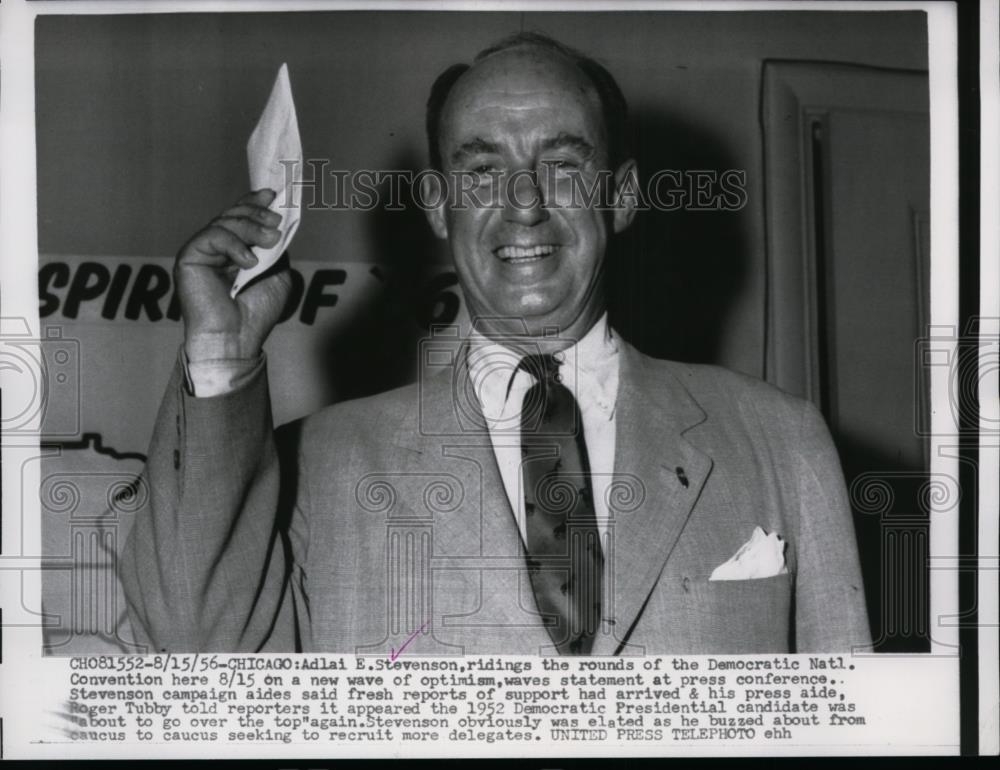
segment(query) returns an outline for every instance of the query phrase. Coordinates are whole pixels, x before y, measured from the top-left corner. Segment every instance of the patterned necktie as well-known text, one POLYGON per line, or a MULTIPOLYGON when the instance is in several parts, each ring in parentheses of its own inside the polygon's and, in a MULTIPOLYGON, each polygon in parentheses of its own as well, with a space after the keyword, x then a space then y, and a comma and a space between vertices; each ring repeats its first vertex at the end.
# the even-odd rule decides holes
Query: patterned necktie
POLYGON ((522 476, 524 488, 526 521, 526 562, 539 611, 545 616, 549 634, 561 654, 589 654, 600 626, 603 557, 593 502, 589 463, 584 439, 581 413, 572 394, 561 382, 557 362, 552 355, 528 355, 518 365, 537 380, 524 396, 521 415, 522 476))

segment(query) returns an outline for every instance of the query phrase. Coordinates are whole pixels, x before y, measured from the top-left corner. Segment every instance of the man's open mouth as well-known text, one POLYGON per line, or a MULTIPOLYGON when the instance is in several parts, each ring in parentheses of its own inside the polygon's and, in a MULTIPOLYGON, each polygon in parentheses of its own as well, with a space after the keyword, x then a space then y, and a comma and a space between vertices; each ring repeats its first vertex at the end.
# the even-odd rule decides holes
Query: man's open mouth
POLYGON ((540 244, 532 246, 501 246, 494 251, 497 257, 509 263, 516 264, 540 260, 553 254, 560 246, 552 244, 540 244))

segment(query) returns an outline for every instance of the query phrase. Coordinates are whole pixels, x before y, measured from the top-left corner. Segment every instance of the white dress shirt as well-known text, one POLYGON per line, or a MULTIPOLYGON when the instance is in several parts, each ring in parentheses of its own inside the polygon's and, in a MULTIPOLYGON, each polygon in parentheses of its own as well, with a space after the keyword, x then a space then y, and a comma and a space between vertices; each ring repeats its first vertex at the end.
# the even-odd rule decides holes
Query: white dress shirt
MULTIPOLYGON (((616 426, 615 411, 619 374, 619 357, 618 346, 605 314, 582 339, 570 347, 555 354, 563 384, 575 397, 581 412, 585 441, 592 478, 592 493, 601 542, 605 542, 609 524, 607 493, 614 470, 616 426)), ((485 419, 504 487, 522 537, 526 542, 526 526, 521 468, 520 416, 523 398, 536 379, 526 371, 517 369, 522 354, 496 343, 473 330, 468 356, 469 375, 485 419)))

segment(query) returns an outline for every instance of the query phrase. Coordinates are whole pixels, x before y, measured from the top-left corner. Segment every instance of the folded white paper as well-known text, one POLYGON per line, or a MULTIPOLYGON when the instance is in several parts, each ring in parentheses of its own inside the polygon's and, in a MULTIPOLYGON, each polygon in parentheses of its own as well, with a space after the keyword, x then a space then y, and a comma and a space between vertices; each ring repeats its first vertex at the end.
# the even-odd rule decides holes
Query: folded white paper
POLYGON ((282 215, 283 219, 279 225, 282 234, 279 242, 270 248, 254 247, 253 250, 259 261, 253 268, 240 270, 231 289, 231 296, 235 297, 248 282, 274 265, 287 248, 297 229, 300 218, 300 192, 303 160, 301 142, 290 84, 287 64, 282 64, 263 112, 247 144, 247 152, 251 189, 271 188, 278 194, 268 208, 282 215))
POLYGON ((788 573, 784 558, 785 541, 775 533, 766 534, 759 526, 754 529, 750 540, 743 544, 734 556, 714 570, 709 579, 711 581, 760 579, 788 573))

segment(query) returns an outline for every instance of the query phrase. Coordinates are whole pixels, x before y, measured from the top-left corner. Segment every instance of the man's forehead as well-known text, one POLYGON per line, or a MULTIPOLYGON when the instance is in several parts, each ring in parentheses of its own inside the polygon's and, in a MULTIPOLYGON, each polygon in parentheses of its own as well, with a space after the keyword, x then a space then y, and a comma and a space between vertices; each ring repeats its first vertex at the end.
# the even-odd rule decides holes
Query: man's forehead
POLYGON ((480 91, 466 99, 456 100, 452 109, 445 113, 445 120, 452 131, 470 128, 481 130, 491 127, 500 132, 513 128, 520 130, 536 129, 543 130, 543 126, 561 124, 564 129, 570 126, 580 132, 590 127, 596 131, 601 118, 598 105, 583 99, 579 100, 567 99, 564 91, 541 89, 529 91, 513 91, 498 89, 480 91))
POLYGON ((504 96, 511 99, 536 100, 558 94, 567 96, 598 99, 592 83, 574 63, 563 55, 535 47, 525 46, 496 53, 476 63, 458 79, 448 100, 466 102, 481 96, 490 97, 504 96))
POLYGON ((515 118, 522 116, 529 119, 537 113, 557 107, 566 118, 573 116, 578 105, 580 118, 600 122, 600 99, 592 83, 569 59, 557 53, 526 47, 497 53, 476 64, 458 80, 445 104, 442 124, 454 127, 476 121, 477 113, 500 111, 515 118))

